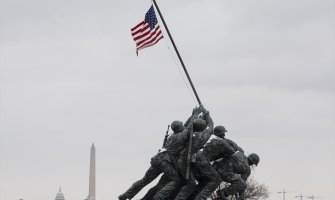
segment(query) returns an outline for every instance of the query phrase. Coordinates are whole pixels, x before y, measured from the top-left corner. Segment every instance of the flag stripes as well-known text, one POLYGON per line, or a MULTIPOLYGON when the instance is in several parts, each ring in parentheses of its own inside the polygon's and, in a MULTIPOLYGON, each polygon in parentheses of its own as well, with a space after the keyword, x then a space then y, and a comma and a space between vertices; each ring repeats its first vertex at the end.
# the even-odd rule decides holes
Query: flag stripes
POLYGON ((136 44, 136 52, 138 55, 138 51, 145 48, 152 46, 157 43, 157 42, 163 38, 163 35, 154 12, 153 6, 151 6, 149 10, 146 14, 145 16, 145 20, 142 21, 138 24, 135 27, 131 28, 131 34, 136 44))

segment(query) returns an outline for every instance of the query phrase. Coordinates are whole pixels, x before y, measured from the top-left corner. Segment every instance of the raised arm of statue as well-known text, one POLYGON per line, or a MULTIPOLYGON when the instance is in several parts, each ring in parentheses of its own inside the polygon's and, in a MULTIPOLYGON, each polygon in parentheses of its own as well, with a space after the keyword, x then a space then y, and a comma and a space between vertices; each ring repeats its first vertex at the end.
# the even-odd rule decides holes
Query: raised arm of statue
POLYGON ((220 145, 221 147, 221 151, 225 157, 226 156, 228 155, 229 156, 235 153, 237 151, 230 145, 229 144, 226 140, 220 139, 220 142, 222 142, 222 145, 220 145))
POLYGON ((208 129, 210 129, 212 132, 214 129, 214 124, 212 119, 211 116, 210 116, 208 111, 207 110, 204 112, 204 116, 203 116, 205 121, 206 121, 208 129))
POLYGON ((198 118, 198 117, 201 112, 201 106, 197 107, 195 107, 192 112, 192 114, 186 121, 184 125, 186 127, 190 125, 190 123, 194 121, 194 119, 198 118))
POLYGON ((226 140, 229 145, 235 149, 235 151, 240 151, 238 152, 244 153, 244 150, 240 147, 233 141, 229 139, 225 138, 223 139, 226 140))

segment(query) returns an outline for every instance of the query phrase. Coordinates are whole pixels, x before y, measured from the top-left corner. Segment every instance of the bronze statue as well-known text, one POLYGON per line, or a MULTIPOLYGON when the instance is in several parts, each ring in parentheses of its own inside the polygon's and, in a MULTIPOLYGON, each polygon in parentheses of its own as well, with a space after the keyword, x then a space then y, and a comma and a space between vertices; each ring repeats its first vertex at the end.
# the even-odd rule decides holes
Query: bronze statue
POLYGON ((169 178, 168 179, 167 183, 154 195, 152 199, 163 199, 167 197, 170 193, 172 191, 180 185, 180 174, 176 171, 174 163, 174 157, 178 155, 181 150, 183 150, 188 138, 188 134, 192 125, 190 122, 197 118, 201 111, 200 108, 195 108, 192 113, 192 115, 185 123, 186 127, 184 127, 182 122, 178 121, 174 121, 171 125, 171 127, 174 132, 171 136, 169 136, 163 149, 160 150, 156 155, 151 158, 151 165, 145 174, 143 178, 137 181, 124 193, 119 196, 119 200, 124 200, 131 199, 142 189, 156 178, 162 173, 169 178))
POLYGON ((223 181, 231 184, 227 187, 217 191, 218 199, 227 200, 228 195, 242 194, 246 187, 246 181, 249 176, 251 171, 250 166, 258 164, 259 158, 257 154, 250 154, 248 157, 244 155, 244 150, 233 141, 225 138, 226 129, 222 126, 213 127, 213 121, 208 112, 202 105, 192 110, 192 116, 185 122, 185 126, 181 121, 173 121, 171 125, 173 133, 165 137, 163 147, 151 160, 151 165, 143 178, 135 182, 126 192, 119 196, 119 200, 123 200, 132 199, 139 191, 162 173, 163 175, 157 184, 149 190, 142 200, 160 200, 164 199, 169 200, 173 199, 178 200, 206 200, 216 189, 223 181))

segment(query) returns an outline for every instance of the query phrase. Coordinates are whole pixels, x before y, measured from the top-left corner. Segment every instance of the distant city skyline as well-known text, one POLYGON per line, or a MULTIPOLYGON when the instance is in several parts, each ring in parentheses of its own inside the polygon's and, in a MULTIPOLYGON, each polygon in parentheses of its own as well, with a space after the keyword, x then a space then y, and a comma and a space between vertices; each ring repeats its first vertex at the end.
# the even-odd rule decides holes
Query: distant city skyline
MULTIPOLYGON (((96 179, 95 174, 96 174, 95 169, 95 161, 96 163, 95 156, 96 150, 93 142, 90 149, 90 162, 89 167, 90 165, 89 172, 89 193, 86 199, 84 200, 96 200, 96 187, 95 183, 96 179)), ((62 192, 60 186, 59 191, 56 196, 55 200, 65 200, 64 194, 62 192)))

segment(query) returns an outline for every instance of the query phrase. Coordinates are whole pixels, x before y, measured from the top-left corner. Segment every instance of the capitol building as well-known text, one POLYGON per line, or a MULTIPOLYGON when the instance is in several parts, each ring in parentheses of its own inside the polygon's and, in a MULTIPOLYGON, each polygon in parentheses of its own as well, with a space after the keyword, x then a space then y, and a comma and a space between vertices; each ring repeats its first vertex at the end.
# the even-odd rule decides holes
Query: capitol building
MULTIPOLYGON (((95 148, 94 144, 92 144, 90 152, 90 163, 89 180, 89 193, 86 199, 84 200, 96 200, 96 181, 95 164, 95 148)), ((65 200, 64 194, 62 192, 60 186, 59 191, 56 196, 55 200, 65 200)))
POLYGON ((55 200, 65 200, 64 196, 61 190, 61 186, 59 190, 59 191, 56 196, 55 200))

